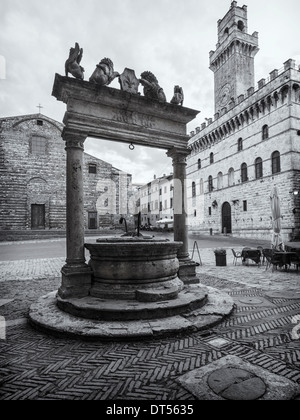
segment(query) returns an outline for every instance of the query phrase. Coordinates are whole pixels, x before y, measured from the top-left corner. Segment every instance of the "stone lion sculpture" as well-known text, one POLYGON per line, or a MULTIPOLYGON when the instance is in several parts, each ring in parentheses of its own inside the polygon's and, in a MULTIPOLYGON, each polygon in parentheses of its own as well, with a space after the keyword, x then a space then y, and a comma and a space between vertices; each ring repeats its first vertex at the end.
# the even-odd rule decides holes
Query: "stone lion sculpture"
POLYGON ((89 81, 100 85, 108 85, 117 77, 121 75, 119 73, 114 71, 114 66, 112 61, 108 58, 103 58, 97 66, 90 78, 89 81))
POLYGON ((164 92, 162 88, 159 86, 158 81, 152 72, 146 71, 141 74, 140 83, 143 85, 144 89, 144 96, 150 99, 158 100, 160 102, 166 102, 166 97, 164 92))

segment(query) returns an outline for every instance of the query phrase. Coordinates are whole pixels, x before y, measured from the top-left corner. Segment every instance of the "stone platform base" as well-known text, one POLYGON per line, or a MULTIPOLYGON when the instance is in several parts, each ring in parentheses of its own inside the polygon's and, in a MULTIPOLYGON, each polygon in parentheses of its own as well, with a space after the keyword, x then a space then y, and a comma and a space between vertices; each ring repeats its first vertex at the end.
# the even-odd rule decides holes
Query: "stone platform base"
POLYGON ((164 336, 177 333, 190 332, 207 329, 219 323, 232 312, 234 304, 232 298, 223 292, 212 288, 198 285, 191 285, 186 287, 182 293, 195 294, 203 294, 207 295, 206 304, 200 308, 196 309, 186 307, 187 311, 178 315, 172 315, 168 317, 136 320, 115 320, 115 321, 87 319, 72 315, 61 310, 57 304, 57 292, 53 292, 40 298, 36 303, 31 306, 29 316, 29 321, 32 326, 39 330, 64 337, 66 336, 88 340, 103 340, 152 338, 164 336))

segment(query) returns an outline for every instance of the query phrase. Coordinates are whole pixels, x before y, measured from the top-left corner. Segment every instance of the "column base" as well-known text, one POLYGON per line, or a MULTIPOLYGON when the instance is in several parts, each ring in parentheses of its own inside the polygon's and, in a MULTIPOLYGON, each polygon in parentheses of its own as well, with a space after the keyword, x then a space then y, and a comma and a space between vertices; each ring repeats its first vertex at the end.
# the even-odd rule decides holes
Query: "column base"
POLYGON ((196 284, 200 283, 200 281, 196 273, 196 269, 200 264, 188 258, 189 259, 182 259, 184 260, 179 259, 180 266, 179 268, 178 277, 182 280, 184 284, 196 284))
POLYGON ((58 295, 63 299, 70 298, 83 297, 88 296, 91 287, 92 279, 92 271, 90 267, 85 263, 75 264, 67 264, 61 268, 62 278, 62 282, 60 287, 58 291, 58 295))

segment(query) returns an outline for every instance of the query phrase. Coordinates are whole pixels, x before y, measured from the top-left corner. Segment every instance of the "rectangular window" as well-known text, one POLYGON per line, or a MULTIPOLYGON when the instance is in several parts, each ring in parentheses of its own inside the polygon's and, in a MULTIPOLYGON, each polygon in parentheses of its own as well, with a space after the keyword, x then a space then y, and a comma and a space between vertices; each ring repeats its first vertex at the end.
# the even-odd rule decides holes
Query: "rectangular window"
POLYGON ((209 206, 208 211, 209 216, 211 216, 211 206, 210 208, 209 206))
POLYGON ((36 136, 33 136, 31 142, 31 153, 37 155, 45 155, 46 153, 46 146, 47 142, 45 138, 36 136))
POLYGON ((37 125, 39 126, 43 126, 43 120, 37 120, 37 125))
POLYGON ((97 168, 96 164, 89 164, 89 173, 92 174, 96 174, 97 172, 97 168))
POLYGON ((243 211, 247 211, 247 200, 244 200, 243 203, 243 211))

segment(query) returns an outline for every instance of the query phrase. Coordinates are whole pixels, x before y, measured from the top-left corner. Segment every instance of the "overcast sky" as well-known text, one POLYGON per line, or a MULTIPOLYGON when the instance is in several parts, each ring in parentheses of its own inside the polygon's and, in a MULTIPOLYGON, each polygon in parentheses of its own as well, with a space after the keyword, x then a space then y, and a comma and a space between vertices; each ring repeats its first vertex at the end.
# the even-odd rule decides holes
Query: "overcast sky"
MULTIPOLYGON (((0 117, 37 113, 39 102, 44 107, 41 113, 61 122, 65 111, 65 105, 51 96, 55 72, 64 75, 64 64, 69 54, 69 50, 77 41, 84 50, 81 64, 85 69, 85 80, 89 79, 97 64, 103 57, 109 57, 114 62, 115 70, 122 73, 125 67, 134 69, 138 78, 145 69, 155 74, 169 101, 172 97, 175 83, 183 87, 185 97, 184 106, 202 111, 188 127, 188 133, 214 114, 213 85, 213 74, 209 68, 209 51, 215 50, 217 41, 217 21, 225 16, 231 5, 231 0, 55 0, 48 1, 34 0, 0 0, 0 117)), ((287 59, 294 58, 300 65, 300 45, 299 28, 300 0, 246 0, 242 2, 238 1, 238 6, 248 5, 248 34, 258 31, 260 50, 255 59, 255 81, 268 77, 270 71, 281 68, 287 59)), ((172 172, 171 159, 167 158, 164 151, 139 147, 131 152, 126 144, 90 139, 85 142, 85 151, 112 164, 122 170, 133 174, 133 182, 150 182, 155 174, 159 176, 172 172)), ((109 86, 119 88, 118 80, 109 86)))

